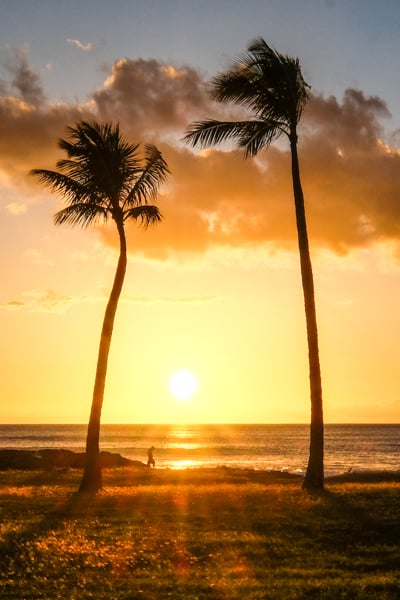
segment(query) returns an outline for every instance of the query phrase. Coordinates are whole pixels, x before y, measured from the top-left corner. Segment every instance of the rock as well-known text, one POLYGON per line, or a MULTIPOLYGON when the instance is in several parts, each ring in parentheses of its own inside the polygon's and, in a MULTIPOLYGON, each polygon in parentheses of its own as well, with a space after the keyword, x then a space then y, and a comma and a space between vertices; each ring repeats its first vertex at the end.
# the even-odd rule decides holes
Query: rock
MULTIPOLYGON (((30 450, 9 450, 0 450, 0 470, 62 470, 72 468, 83 469, 85 457, 85 453, 79 453, 63 449, 45 449, 36 451, 30 450)), ((146 468, 145 464, 141 462, 128 459, 119 454, 108 452, 101 452, 100 456, 102 467, 109 468, 129 466, 139 468, 146 468)))

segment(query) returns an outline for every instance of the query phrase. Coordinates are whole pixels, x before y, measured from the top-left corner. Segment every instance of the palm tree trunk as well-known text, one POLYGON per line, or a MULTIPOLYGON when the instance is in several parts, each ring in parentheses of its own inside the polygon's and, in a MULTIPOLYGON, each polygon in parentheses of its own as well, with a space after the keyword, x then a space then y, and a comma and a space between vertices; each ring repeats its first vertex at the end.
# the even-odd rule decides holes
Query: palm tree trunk
POLYGON ((309 248, 308 237, 303 194, 300 177, 297 149, 297 136, 295 131, 290 138, 292 162, 292 175, 296 214, 296 219, 303 291, 305 308, 309 359, 309 370, 311 405, 310 446, 308 466, 303 484, 304 489, 319 490, 324 488, 324 435, 322 389, 319 356, 318 337, 315 302, 313 276, 309 248))
POLYGON ((120 253, 112 289, 105 312, 101 334, 90 417, 87 431, 85 463, 83 477, 79 489, 79 493, 96 493, 102 486, 102 478, 99 445, 101 413, 102 409, 109 353, 116 311, 125 276, 127 261, 126 241, 124 227, 122 222, 116 222, 120 240, 120 253))

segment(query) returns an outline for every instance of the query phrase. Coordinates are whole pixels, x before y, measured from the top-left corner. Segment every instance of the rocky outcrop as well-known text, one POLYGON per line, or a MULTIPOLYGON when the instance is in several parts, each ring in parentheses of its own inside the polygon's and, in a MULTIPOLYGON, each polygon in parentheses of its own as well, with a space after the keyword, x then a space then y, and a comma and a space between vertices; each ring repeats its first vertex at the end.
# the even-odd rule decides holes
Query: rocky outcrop
MULTIPOLYGON (((0 450, 0 470, 55 470, 80 469, 84 467, 85 454, 62 449, 45 449, 36 451, 24 450, 0 450)), ((119 454, 108 452, 101 452, 100 456, 102 467, 109 468, 131 466, 129 467, 146 468, 145 464, 141 462, 128 459, 119 454)))

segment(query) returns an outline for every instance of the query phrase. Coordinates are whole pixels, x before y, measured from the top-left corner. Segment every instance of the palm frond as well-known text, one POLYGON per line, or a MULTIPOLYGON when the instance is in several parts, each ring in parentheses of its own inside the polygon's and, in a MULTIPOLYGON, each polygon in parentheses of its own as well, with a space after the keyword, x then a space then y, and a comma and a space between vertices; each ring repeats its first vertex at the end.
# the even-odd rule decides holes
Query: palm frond
POLYGON ((245 153, 245 157, 254 156, 261 150, 268 148, 274 139, 278 138, 282 132, 286 132, 285 125, 278 122, 266 121, 263 120, 259 121, 252 120, 244 123, 240 134, 238 138, 238 147, 243 149, 245 153))
POLYGON ((153 205, 145 204, 147 205, 140 205, 129 208, 124 214, 124 221, 131 219, 136 221, 138 220, 142 226, 146 229, 150 226, 162 220, 163 216, 157 206, 153 205))
POLYGON ((167 179, 170 172, 166 163, 160 151, 153 145, 146 145, 145 148, 146 153, 144 161, 144 166, 140 174, 137 178, 125 199, 124 206, 146 204, 149 200, 153 200, 156 196, 159 188, 167 179))
POLYGON ((260 120, 238 121, 234 122, 223 122, 210 119, 203 121, 193 123, 184 138, 184 140, 194 146, 209 147, 230 140, 236 141, 238 147, 244 149, 246 156, 255 155, 262 148, 267 148, 273 139, 282 133, 284 129, 284 123, 275 122, 260 120))
POLYGON ((297 123, 301 116, 303 108, 308 99, 308 88, 310 87, 305 81, 302 74, 300 63, 298 58, 294 58, 280 53, 275 50, 266 43, 264 39, 260 37, 254 40, 248 47, 248 53, 252 60, 254 67, 258 69, 262 75, 261 79, 265 81, 269 79, 276 91, 276 97, 281 103, 284 102, 288 105, 288 113, 290 118, 295 118, 297 123))
POLYGON ((61 225, 65 223, 72 225, 81 225, 82 227, 86 227, 96 222, 102 221, 106 222, 109 215, 109 212, 103 206, 92 203, 76 203, 76 204, 68 206, 57 212, 54 216, 54 223, 57 225, 61 225))
POLYGON ((66 152, 68 157, 77 159, 81 158, 86 159, 91 149, 96 151, 100 150, 104 151, 108 147, 115 147, 118 145, 119 133, 119 126, 117 123, 114 127, 109 123, 102 124, 94 121, 92 122, 84 121, 77 123, 75 127, 67 127, 68 135, 69 140, 63 139, 59 140, 59 147, 66 152))
POLYGON ((141 169, 141 161, 137 154, 138 144, 130 144, 124 141, 120 134, 118 125, 81 122, 74 128, 69 128, 70 136, 69 140, 60 140, 59 146, 67 152, 68 159, 58 160, 57 167, 63 172, 81 182, 96 193, 109 198, 118 196, 129 188, 128 182, 136 178, 141 169))
POLYGON ((84 185, 72 178, 60 172, 42 169, 32 169, 30 174, 38 178, 38 180, 59 193, 60 196, 70 202, 79 202, 84 198, 88 196, 87 190, 84 185))
POLYGON ((241 128, 244 122, 231 122, 229 121, 225 122, 212 119, 208 119, 192 123, 183 139, 186 142, 194 146, 209 147, 213 145, 218 144, 237 137, 240 135, 241 128))
POLYGON ((59 140, 59 147, 65 151, 67 156, 57 162, 58 171, 35 169, 30 172, 60 196, 67 205, 55 214, 55 224, 79 224, 85 227, 94 222, 108 219, 112 217, 118 226, 128 218, 139 220, 144 228, 161 219, 161 214, 156 206, 150 206, 147 211, 139 209, 155 199, 160 184, 166 180, 169 170, 159 150, 153 145, 145 146, 144 158, 138 154, 139 144, 129 144, 121 137, 118 125, 83 122, 68 128, 68 139, 59 140))
POLYGON ((236 59, 229 69, 217 75, 211 82, 211 95, 217 102, 237 104, 251 111, 251 117, 247 128, 240 122, 220 122, 211 119, 193 124, 184 139, 194 145, 210 146, 231 139, 237 138, 238 146, 245 149, 246 155, 253 155, 263 148, 268 147, 274 137, 284 133, 288 136, 295 129, 307 98, 307 85, 303 78, 298 60, 281 54, 269 46, 261 37, 251 43, 247 51, 236 59))

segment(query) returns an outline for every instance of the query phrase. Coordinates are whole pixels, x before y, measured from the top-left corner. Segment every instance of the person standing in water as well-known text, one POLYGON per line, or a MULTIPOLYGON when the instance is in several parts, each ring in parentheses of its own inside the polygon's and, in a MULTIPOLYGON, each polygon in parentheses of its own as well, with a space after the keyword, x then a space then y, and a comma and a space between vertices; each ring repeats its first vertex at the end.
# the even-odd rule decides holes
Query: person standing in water
POLYGON ((148 450, 148 455, 147 466, 150 467, 155 467, 155 461, 153 456, 154 446, 151 446, 148 450))

